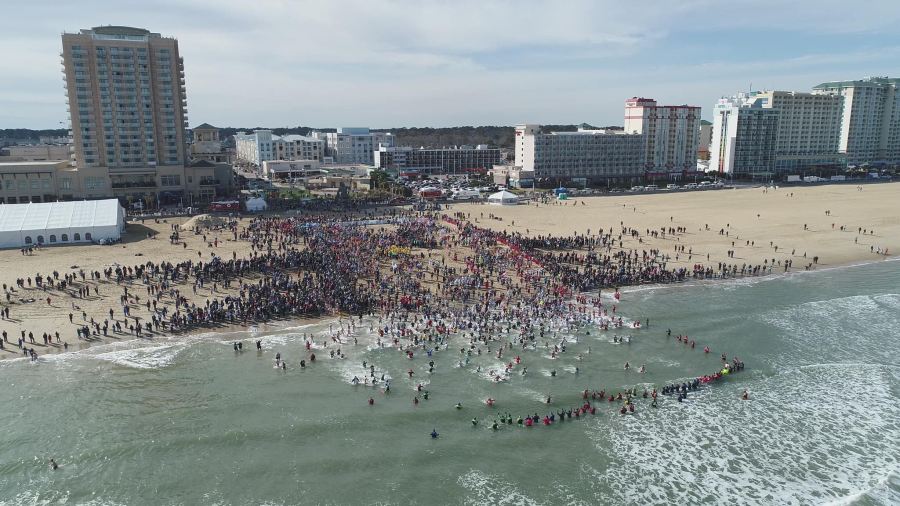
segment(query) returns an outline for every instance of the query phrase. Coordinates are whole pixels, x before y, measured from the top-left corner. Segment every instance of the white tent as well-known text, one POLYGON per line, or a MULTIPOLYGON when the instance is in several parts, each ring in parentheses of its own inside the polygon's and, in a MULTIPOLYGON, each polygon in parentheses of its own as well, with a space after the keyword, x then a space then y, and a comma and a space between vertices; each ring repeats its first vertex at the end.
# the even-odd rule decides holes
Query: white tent
POLYGON ((249 199, 245 202, 246 210, 249 212, 258 212, 265 211, 268 207, 267 203, 264 199, 259 197, 249 199))
POLYGON ((38 244, 46 245, 93 242, 119 239, 125 224, 124 211, 116 198, 103 200, 0 205, 0 248, 19 247, 38 244))
POLYGON ((488 197, 488 202, 492 204, 501 205, 518 205, 519 197, 512 193, 505 190, 493 194, 488 197))

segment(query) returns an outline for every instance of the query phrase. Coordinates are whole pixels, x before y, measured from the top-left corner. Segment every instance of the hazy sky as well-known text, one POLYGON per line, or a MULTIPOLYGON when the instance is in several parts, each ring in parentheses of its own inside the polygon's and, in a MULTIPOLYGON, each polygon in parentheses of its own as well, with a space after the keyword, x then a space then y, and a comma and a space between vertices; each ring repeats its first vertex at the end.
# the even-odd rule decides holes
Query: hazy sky
POLYGON ((137 26, 178 38, 185 65, 190 126, 204 122, 226 126, 417 126, 510 125, 518 122, 622 124, 623 101, 630 96, 652 97, 663 103, 700 105, 706 118, 718 97, 750 88, 806 90, 822 81, 900 74, 900 0, 826 0, 804 1, 774 0, 513 1, 269 0, 72 0, 3 0, 0 79, 0 127, 54 128, 67 119, 60 61, 60 33, 106 24, 137 26))

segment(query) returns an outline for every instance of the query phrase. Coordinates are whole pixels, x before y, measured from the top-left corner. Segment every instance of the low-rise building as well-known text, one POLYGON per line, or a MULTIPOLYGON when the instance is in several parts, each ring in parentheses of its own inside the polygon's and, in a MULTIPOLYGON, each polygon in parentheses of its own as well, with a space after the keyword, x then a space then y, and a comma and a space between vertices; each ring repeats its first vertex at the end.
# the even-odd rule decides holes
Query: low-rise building
POLYGON ((449 148, 421 148, 380 146, 374 153, 374 167, 385 169, 415 169, 423 173, 432 174, 440 174, 483 173, 501 161, 501 154, 500 149, 480 145, 476 147, 465 146, 449 148))
POLYGON ((263 161, 262 168, 263 177, 269 180, 281 180, 307 176, 314 171, 318 171, 321 165, 319 160, 272 160, 268 161, 263 161))
POLYGON ((288 135, 282 136, 274 135, 271 130, 256 130, 252 133, 239 133, 234 136, 237 162, 247 163, 260 168, 263 162, 273 160, 322 160, 325 152, 325 140, 313 137, 297 135, 288 135))
POLYGON ((37 145, 16 145, 3 148, 0 152, 0 161, 51 161, 70 160, 71 154, 71 146, 67 145, 45 144, 39 144, 37 145))
POLYGON ((224 148, 219 136, 219 129, 207 123, 203 123, 192 130, 192 140, 190 154, 191 160, 203 160, 215 163, 229 163, 229 154, 224 148))
POLYGON ((366 127, 344 127, 337 129, 337 132, 313 132, 315 139, 323 139, 326 143, 326 151, 325 155, 332 158, 334 163, 343 164, 360 163, 374 165, 374 153, 381 146, 395 146, 394 137, 391 133, 383 132, 372 132, 366 127))
POLYGON ((594 130, 580 129, 575 132, 560 132, 542 133, 540 125, 532 124, 521 124, 516 126, 516 165, 520 170, 532 173, 534 178, 541 180, 563 181, 579 178, 592 182, 620 183, 644 177, 644 166, 645 140, 643 135, 615 130, 594 130))

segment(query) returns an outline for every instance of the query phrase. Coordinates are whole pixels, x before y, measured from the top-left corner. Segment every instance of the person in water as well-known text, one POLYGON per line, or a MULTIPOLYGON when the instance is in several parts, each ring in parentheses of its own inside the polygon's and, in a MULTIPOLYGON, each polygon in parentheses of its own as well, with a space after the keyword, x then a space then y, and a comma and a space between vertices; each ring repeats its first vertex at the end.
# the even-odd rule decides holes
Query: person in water
POLYGON ((56 462, 54 458, 51 458, 50 461, 50 466, 53 471, 58 470, 59 466, 56 462))
POLYGON ((439 435, 436 431, 437 430, 433 429, 430 435, 432 439, 437 439, 439 435))

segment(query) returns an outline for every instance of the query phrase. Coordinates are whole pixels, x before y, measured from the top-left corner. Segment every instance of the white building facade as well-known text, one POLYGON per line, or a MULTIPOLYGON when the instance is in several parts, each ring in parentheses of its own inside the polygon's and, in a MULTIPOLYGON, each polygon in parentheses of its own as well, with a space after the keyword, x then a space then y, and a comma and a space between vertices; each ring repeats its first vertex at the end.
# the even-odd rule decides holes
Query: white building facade
POLYGON ((698 154, 700 130, 700 107, 684 105, 676 106, 660 106, 652 99, 633 97, 625 102, 625 132, 644 135, 645 148, 645 169, 649 176, 663 176, 695 170, 698 154))
POLYGON ((778 110, 778 129, 776 147, 776 172, 783 174, 800 172, 819 169, 840 169, 846 164, 838 149, 843 101, 841 96, 788 91, 764 91, 754 93, 750 100, 760 103, 760 107, 778 110))
POLYGON ((358 163, 374 165, 374 152, 378 150, 380 146, 390 147, 394 146, 394 137, 391 133, 383 132, 371 132, 368 128, 360 127, 345 127, 336 129, 338 132, 314 133, 315 138, 326 140, 326 155, 332 158, 334 163, 341 164, 354 164, 358 163))
POLYGON ((738 177, 749 177, 755 179, 769 179, 775 174, 776 149, 779 111, 769 108, 763 108, 761 102, 753 101, 748 94, 740 94, 732 97, 720 99, 714 108, 710 146, 709 168, 717 170, 721 174, 729 174, 738 177))
POLYGON ((838 151, 846 156, 847 163, 857 165, 866 163, 879 164, 900 164, 900 85, 900 79, 884 77, 871 77, 854 81, 838 81, 822 83, 813 88, 816 94, 836 96, 843 99, 840 123, 838 151))
POLYGON ((532 173, 535 179, 561 181, 579 178, 592 182, 623 182, 644 177, 644 135, 610 130, 580 130, 576 132, 563 132, 541 133, 540 124, 519 124, 515 130, 515 163, 518 170, 532 173))
POLYGON ((501 162, 501 149, 481 145, 476 147, 428 148, 417 149, 410 147, 390 147, 382 145, 374 153, 374 164, 376 168, 391 169, 414 169, 433 174, 452 174, 472 172, 486 173, 488 169, 501 162))
POLYGON ((274 160, 314 160, 319 162, 324 158, 325 146, 325 140, 312 137, 297 135, 288 135, 282 136, 274 135, 271 130, 256 130, 252 133, 239 133, 234 136, 236 157, 238 161, 261 167, 263 162, 274 160))

